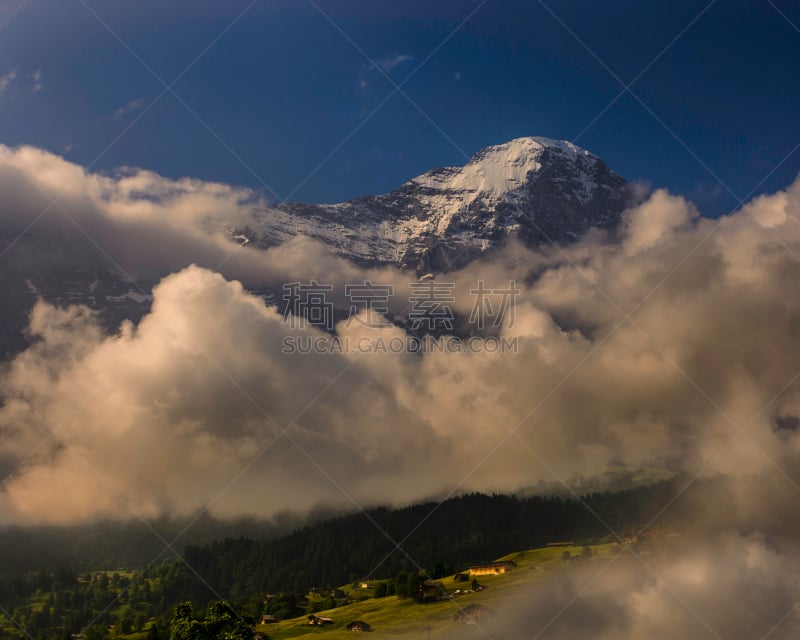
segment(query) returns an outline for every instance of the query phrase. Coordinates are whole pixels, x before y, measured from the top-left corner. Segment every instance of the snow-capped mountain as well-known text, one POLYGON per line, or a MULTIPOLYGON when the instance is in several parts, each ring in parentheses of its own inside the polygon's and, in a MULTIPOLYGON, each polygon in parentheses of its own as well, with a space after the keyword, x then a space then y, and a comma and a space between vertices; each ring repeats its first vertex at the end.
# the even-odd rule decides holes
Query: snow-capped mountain
MULTIPOLYGON (((264 248, 279 245, 300 234, 316 239, 343 257, 361 265, 395 265, 421 275, 442 273, 463 265, 498 246, 513 233, 528 244, 571 242, 592 227, 614 229, 633 192, 627 183, 592 154, 568 142, 529 137, 482 149, 463 166, 441 168, 428 171, 386 194, 365 197, 338 204, 325 205, 288 203, 269 208, 254 207, 242 216, 247 222, 231 229, 222 221, 201 230, 214 235, 226 232, 231 242, 264 248)), ((150 290, 166 273, 154 265, 148 278, 132 283, 79 235, 69 236, 70 226, 60 229, 34 225, 20 236, 0 237, 0 247, 13 248, 0 262, 0 291, 4 312, 0 314, 0 356, 17 351, 26 344, 25 332, 29 313, 38 298, 62 306, 80 304, 97 312, 111 331, 127 318, 136 322, 151 308, 150 290)), ((280 300, 281 293, 245 281, 244 285, 270 301, 280 300)))
POLYGON ((611 171, 601 159, 569 142, 529 136, 480 150, 463 166, 439 168, 424 173, 387 194, 365 197, 338 204, 320 205, 288 203, 256 213, 251 227, 230 230, 236 240, 265 247, 277 245, 300 233, 321 241, 343 256, 363 264, 392 264, 421 273, 440 272, 459 267, 502 242, 511 233, 528 243, 571 243, 591 227, 614 228, 632 193, 626 181, 611 171))

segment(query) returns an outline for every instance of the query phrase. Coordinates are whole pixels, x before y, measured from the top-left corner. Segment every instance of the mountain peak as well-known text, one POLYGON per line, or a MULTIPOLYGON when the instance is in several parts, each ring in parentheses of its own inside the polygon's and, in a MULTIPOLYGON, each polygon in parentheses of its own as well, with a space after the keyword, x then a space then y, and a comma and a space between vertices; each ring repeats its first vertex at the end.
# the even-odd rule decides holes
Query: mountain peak
POLYGON ((463 165, 434 169, 412 179, 389 193, 365 197, 338 204, 318 205, 286 203, 275 208, 261 221, 261 230, 247 240, 262 246, 278 245, 296 235, 306 235, 320 240, 342 255, 364 264, 391 264, 424 273, 445 271, 459 267, 514 235, 529 244, 570 243, 592 227, 615 228, 631 194, 628 184, 594 155, 570 142, 542 137, 523 137, 479 150, 463 165))
POLYGON ((407 185, 414 184, 433 190, 458 192, 464 195, 464 205, 468 205, 478 197, 501 198, 505 194, 515 191, 530 181, 532 175, 538 175, 550 156, 560 157, 574 165, 577 158, 595 159, 590 153, 569 142, 540 137, 522 137, 501 144, 489 146, 475 153, 465 165, 431 170, 411 180, 407 185))
POLYGON ((581 155, 592 156, 589 152, 566 140, 558 140, 536 136, 529 136, 513 139, 504 143, 489 146, 477 152, 469 163, 487 156, 492 155, 504 156, 508 161, 529 158, 540 153, 546 149, 555 149, 571 155, 581 155))

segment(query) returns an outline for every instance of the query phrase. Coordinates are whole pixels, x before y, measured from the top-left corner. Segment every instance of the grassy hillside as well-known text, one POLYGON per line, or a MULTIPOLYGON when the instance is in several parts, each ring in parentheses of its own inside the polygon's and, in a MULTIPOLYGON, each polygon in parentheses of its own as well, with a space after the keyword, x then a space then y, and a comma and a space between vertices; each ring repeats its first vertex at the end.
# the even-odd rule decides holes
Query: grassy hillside
MULTIPOLYGON (((342 640, 353 637, 353 633, 347 630, 347 624, 356 620, 367 622, 372 628, 371 638, 426 638, 429 631, 433 640, 455 630, 464 638, 486 637, 479 627, 454 620, 454 614, 468 605, 478 603, 493 608, 532 582, 552 579, 555 574, 567 570, 570 565, 561 558, 567 552, 576 557, 584 553, 584 547, 561 547, 557 548, 539 548, 510 554, 497 560, 513 560, 518 565, 513 571, 500 575, 479 576, 478 580, 487 590, 455 596, 452 600, 420 604, 413 599, 394 596, 368 600, 320 612, 316 615, 332 617, 335 623, 321 627, 308 625, 306 615, 274 624, 258 625, 255 630, 269 636, 270 640, 310 640, 320 638, 327 640, 342 640)), ((591 545, 592 556, 579 562, 594 562, 618 552, 622 548, 617 544, 591 545)), ((453 575, 440 580, 451 594, 457 589, 469 588, 469 583, 455 583, 453 575)))

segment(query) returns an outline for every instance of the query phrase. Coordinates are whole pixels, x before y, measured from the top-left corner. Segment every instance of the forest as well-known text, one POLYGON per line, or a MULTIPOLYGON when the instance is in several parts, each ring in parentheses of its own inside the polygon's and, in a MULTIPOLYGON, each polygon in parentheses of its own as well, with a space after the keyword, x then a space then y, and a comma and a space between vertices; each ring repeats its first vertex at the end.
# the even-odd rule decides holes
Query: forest
MULTIPOLYGON (((310 523, 280 537, 240 535, 186 547, 178 558, 155 557, 154 561, 113 571, 79 571, 68 565, 32 568, 27 571, 4 566, 0 579, 0 611, 3 615, 2 635, 37 640, 60 639, 84 634, 89 640, 127 636, 156 640, 169 638, 170 620, 177 606, 188 602, 199 612, 207 611, 210 602, 230 601, 242 615, 255 619, 266 613, 284 619, 340 605, 349 597, 340 586, 365 581, 375 582, 374 598, 388 595, 413 596, 421 579, 445 576, 476 563, 487 562, 513 551, 537 547, 564 540, 585 544, 616 540, 616 533, 636 530, 655 516, 655 506, 663 505, 679 490, 683 478, 677 477, 648 486, 613 492, 597 492, 578 499, 560 496, 527 496, 470 494, 399 509, 381 508, 310 523)), ((680 525, 681 511, 670 511, 659 522, 662 527, 680 525)))

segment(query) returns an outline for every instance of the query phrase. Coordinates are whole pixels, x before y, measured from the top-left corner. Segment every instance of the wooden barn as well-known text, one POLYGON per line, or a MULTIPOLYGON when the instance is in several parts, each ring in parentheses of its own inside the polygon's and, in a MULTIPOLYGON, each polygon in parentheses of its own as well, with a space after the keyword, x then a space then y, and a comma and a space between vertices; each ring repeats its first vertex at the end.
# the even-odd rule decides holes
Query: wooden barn
POLYGON ((503 574, 514 569, 517 566, 515 562, 511 561, 504 561, 500 562, 474 566, 469 568, 469 576, 488 575, 496 575, 503 574))
POLYGON ((429 601, 446 600, 452 598, 442 582, 430 580, 427 580, 420 585, 418 595, 418 600, 423 601, 429 601))

